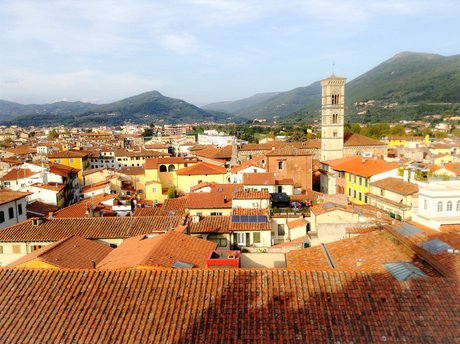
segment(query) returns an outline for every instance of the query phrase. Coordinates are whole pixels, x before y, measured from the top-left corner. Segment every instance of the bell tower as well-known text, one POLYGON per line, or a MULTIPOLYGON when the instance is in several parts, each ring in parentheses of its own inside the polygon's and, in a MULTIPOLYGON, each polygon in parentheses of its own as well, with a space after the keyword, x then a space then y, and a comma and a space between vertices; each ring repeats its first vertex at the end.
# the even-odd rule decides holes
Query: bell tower
POLYGON ((321 81, 322 91, 322 112, 321 135, 321 161, 341 158, 343 157, 344 135, 344 102, 346 78, 340 77, 333 75, 328 78, 321 81))

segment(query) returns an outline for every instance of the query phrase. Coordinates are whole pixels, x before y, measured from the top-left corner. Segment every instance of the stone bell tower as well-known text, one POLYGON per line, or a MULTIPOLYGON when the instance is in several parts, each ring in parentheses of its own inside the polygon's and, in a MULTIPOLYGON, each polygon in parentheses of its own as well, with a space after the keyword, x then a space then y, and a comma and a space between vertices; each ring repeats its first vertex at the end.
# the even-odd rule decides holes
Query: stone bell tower
POLYGON ((333 75, 328 78, 321 81, 322 91, 322 113, 321 136, 321 161, 342 158, 343 156, 344 138, 344 106, 345 86, 346 78, 340 77, 333 75))

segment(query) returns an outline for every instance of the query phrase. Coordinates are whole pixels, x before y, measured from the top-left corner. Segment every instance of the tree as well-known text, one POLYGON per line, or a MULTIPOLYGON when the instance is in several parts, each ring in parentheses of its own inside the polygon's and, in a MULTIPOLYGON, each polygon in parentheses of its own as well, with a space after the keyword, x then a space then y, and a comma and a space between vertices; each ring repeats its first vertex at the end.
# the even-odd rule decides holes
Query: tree
POLYGON ((152 129, 150 128, 146 128, 142 134, 143 137, 152 137, 154 134, 152 129))
POLYGON ((304 132, 297 131, 293 133, 289 136, 289 141, 294 142, 301 142, 306 141, 307 137, 304 132))
POLYGON ((167 195, 169 199, 172 199, 176 197, 176 190, 174 186, 172 186, 168 188, 167 195))
POLYGON ((47 137, 49 140, 53 140, 59 138, 59 133, 54 129, 49 132, 47 137))

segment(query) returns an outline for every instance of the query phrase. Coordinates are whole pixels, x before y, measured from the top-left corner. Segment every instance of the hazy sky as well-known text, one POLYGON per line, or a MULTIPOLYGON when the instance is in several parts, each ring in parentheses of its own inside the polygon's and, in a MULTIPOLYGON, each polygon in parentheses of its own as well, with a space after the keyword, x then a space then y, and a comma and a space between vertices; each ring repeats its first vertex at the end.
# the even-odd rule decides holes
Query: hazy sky
POLYGON ((332 64, 335 63, 335 74, 352 79, 401 51, 427 52, 448 55, 460 54, 460 1, 456 0, 297 0, 227 1, 223 0, 105 1, 93 0, 57 1, 37 0, 0 0, 0 98, 23 103, 42 103, 60 100, 79 100, 104 103, 152 90, 200 105, 210 102, 243 98, 259 92, 284 91, 307 85, 331 74, 332 64))

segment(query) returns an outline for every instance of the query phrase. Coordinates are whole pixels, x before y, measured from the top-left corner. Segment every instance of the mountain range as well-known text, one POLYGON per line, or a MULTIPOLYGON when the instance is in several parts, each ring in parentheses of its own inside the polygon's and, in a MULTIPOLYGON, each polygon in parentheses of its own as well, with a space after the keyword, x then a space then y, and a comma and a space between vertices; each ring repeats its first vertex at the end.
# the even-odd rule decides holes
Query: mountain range
MULTIPOLYGON (((156 91, 148 92, 108 104, 99 105, 79 102, 60 102, 42 105, 26 105, 0 100, 0 120, 3 124, 34 125, 64 124, 71 126, 120 125, 127 121, 134 123, 155 123, 238 122, 259 118, 271 119, 279 117, 282 121, 296 122, 313 120, 319 116, 321 100, 321 86, 319 80, 310 85, 282 92, 260 93, 245 99, 208 104, 200 108, 179 99, 166 97, 156 91)), ((368 122, 391 121, 421 117, 425 114, 445 111, 460 112, 460 55, 444 56, 433 54, 402 52, 389 59, 346 84, 346 108, 348 120, 356 122, 368 122)))
POLYGON ((126 122, 137 123, 168 123, 223 122, 230 119, 229 115, 215 112, 211 113, 182 100, 164 96, 157 91, 151 91, 108 104, 99 105, 95 104, 78 102, 59 102, 42 105, 25 105, 0 100, 0 120, 5 124, 14 124, 23 126, 63 124, 70 126, 121 125, 126 122))
MULTIPOLYGON (((402 116, 408 113, 416 115, 426 110, 443 110, 450 107, 454 107, 459 110, 457 103, 460 103, 460 55, 446 57, 441 55, 406 52, 402 52, 347 83, 346 88, 346 104, 348 113, 353 114, 364 112, 369 115, 371 122, 391 116, 402 116), (372 106, 357 104, 374 100, 372 106)), ((305 87, 299 87, 289 91, 269 94, 265 97, 258 96, 232 102, 216 103, 209 104, 203 107, 207 111, 217 110, 252 119, 257 118, 271 118, 275 116, 296 121, 306 114, 314 117, 319 114, 321 102, 321 87, 319 81, 305 87), (240 106, 245 103, 250 104, 246 108, 240 106)))

